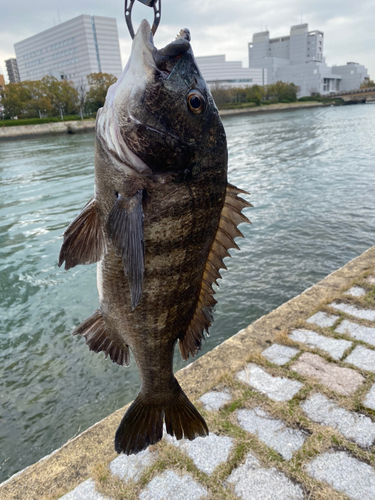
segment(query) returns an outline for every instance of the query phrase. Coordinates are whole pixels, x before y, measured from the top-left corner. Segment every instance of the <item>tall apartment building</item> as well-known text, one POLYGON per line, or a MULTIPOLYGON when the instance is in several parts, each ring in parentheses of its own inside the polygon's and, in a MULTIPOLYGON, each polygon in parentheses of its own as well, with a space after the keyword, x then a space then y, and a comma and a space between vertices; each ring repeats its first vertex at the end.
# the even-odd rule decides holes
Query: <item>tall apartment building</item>
POLYGON ((5 61, 9 80, 10 83, 19 83, 20 81, 20 77, 18 68, 17 61, 14 57, 5 61))
POLYGON ((330 67, 326 64, 323 54, 324 44, 324 34, 320 31, 308 31, 308 23, 290 27, 290 35, 276 38, 270 38, 269 31, 254 34, 252 42, 248 44, 249 54, 249 67, 254 68, 261 68, 267 70, 269 84, 281 81, 295 84, 298 88, 298 97, 307 96, 317 92, 322 95, 341 90, 351 90, 359 88, 362 82, 369 78, 367 70, 364 66, 356 63, 348 63, 347 65, 330 67))
POLYGON ((250 68, 242 68, 242 61, 226 61, 225 55, 216 55, 212 56, 206 56, 196 57, 197 64, 205 80, 210 88, 213 88, 217 86, 234 87, 240 87, 251 86, 255 84, 262 85, 266 77, 262 69, 250 68))
POLYGON ((82 82, 87 83, 86 77, 91 73, 103 72, 113 74, 119 78, 122 71, 122 67, 116 19, 97 16, 81 15, 14 44, 21 81, 30 80, 38 80, 46 76, 53 76, 59 79, 72 80, 76 85, 82 82))

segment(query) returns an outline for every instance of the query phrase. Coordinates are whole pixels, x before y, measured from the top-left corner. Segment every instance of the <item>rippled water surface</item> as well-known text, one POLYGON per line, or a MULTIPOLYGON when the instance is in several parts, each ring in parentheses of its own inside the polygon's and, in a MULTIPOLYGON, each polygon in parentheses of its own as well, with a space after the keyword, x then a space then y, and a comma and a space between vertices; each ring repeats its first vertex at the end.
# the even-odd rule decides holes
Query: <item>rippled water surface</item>
MULTIPOLYGON (((63 445, 67 440, 133 399, 139 387, 139 378, 133 359, 130 368, 124 369, 89 351, 82 338, 70 337, 72 329, 98 307, 95 266, 80 266, 67 272, 56 267, 62 232, 93 194, 94 134, 83 135, 40 138, 0 143, 0 481, 63 445)), ((218 304, 211 333, 201 352, 205 353, 253 321, 307 288, 375 244, 375 105, 356 105, 228 118, 224 120, 228 138, 230 182, 251 192, 249 199, 256 207, 247 211, 253 225, 240 227, 247 239, 240 241, 241 252, 232 251, 234 259, 227 259, 228 272, 224 272, 218 295, 218 304)), ((186 364, 176 355, 176 370, 186 364)))

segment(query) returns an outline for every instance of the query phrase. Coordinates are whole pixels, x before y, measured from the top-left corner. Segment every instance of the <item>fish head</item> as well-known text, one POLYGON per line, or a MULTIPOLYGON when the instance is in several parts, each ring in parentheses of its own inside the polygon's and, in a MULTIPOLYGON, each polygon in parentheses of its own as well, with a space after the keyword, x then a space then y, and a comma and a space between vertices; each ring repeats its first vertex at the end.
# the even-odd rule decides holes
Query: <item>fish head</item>
POLYGON ((147 21, 143 20, 135 36, 129 61, 118 81, 109 89, 101 118, 112 121, 113 136, 117 137, 117 150, 128 149, 139 160, 139 164, 145 165, 155 174, 167 172, 195 172, 203 167, 202 158, 214 158, 227 168, 227 152, 225 132, 218 112, 208 87, 196 63, 190 42, 190 32, 182 29, 176 40, 160 50, 155 47, 150 26, 147 21))

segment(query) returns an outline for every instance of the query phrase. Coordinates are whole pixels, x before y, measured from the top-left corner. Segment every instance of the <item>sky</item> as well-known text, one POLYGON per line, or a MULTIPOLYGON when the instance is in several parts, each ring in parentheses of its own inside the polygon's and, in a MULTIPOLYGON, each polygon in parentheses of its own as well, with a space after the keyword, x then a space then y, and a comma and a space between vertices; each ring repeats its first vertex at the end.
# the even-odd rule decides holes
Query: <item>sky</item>
MULTIPOLYGON (((190 29, 193 49, 196 56, 225 54, 228 61, 243 61, 244 68, 248 66, 248 42, 252 41, 253 33, 269 29, 271 38, 289 34, 290 26, 302 23, 309 23, 309 30, 319 30, 324 32, 324 54, 328 65, 341 65, 350 62, 357 62, 366 66, 373 80, 375 76, 375 0, 184 0, 162 0, 162 15, 160 25, 155 37, 155 45, 161 47, 172 41, 180 29, 186 27, 190 29)), ((8 79, 4 60, 15 56, 13 44, 28 37, 81 14, 98 15, 116 18, 119 32, 122 61, 124 67, 130 53, 131 41, 124 18, 124 0, 20 0, 12 0, 2 6, 0 20, 0 73, 8 79)), ((133 8, 133 22, 135 30, 144 16, 152 23, 154 10, 136 1, 133 8)))

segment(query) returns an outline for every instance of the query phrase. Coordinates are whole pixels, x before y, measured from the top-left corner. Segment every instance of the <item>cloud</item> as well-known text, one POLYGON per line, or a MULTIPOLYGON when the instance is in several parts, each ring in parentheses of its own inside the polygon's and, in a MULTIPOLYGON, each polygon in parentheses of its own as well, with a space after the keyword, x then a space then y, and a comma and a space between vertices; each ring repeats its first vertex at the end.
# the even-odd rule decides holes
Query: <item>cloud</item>
MULTIPOLYGON (((156 46, 162 46, 170 42, 181 27, 187 27, 191 30, 193 47, 196 55, 226 54, 228 60, 241 60, 247 66, 247 45, 252 39, 252 34, 268 28, 271 38, 288 34, 291 25, 298 24, 302 21, 308 23, 311 30, 322 30, 325 35, 325 46, 324 51, 328 64, 343 64, 352 60, 365 65, 369 70, 371 76, 375 78, 375 12, 373 0, 304 0, 212 0, 162 0, 162 18, 160 27, 155 39, 156 46)), ((82 14, 100 15, 117 18, 123 65, 127 61, 130 50, 131 43, 124 19, 124 3, 119 0, 65 0, 59 3, 59 14, 55 2, 48 0, 34 0, 31 5, 29 0, 18 0, 14 2, 8 2, 7 7, 2 9, 0 24, 0 65, 5 69, 4 59, 14 56, 13 44, 29 36, 49 28, 59 21, 59 15, 62 22, 82 14)), ((144 16, 151 22, 153 18, 153 10, 137 2, 133 6, 133 24, 136 28, 144 16)))

